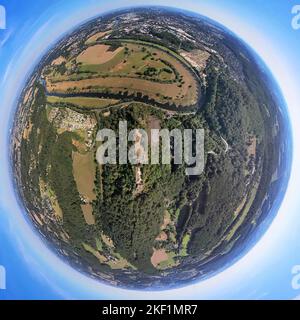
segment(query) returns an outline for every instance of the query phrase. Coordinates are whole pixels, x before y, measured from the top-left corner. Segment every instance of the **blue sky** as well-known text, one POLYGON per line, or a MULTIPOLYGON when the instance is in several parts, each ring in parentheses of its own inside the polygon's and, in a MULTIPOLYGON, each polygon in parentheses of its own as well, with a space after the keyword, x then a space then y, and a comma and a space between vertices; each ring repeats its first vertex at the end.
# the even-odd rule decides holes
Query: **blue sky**
POLYGON ((7 273, 7 290, 0 290, 0 299, 14 298, 41 299, 79 298, 104 299, 117 298, 121 299, 150 298, 164 299, 183 298, 189 299, 232 298, 272 299, 295 298, 300 292, 293 289, 291 285, 292 277, 291 270, 294 265, 300 264, 300 220, 298 216, 300 209, 300 172, 296 164, 300 162, 300 149, 297 145, 300 134, 300 58, 300 31, 293 30, 291 26, 292 15, 291 11, 297 1, 275 0, 222 0, 187 0, 183 2, 178 0, 138 1, 127 1, 75 0, 70 1, 56 0, 32 0, 22 1, 12 0, 6 1, 0 0, 0 5, 5 5, 7 12, 7 31, 0 30, 0 182, 0 264, 5 266, 7 273), (7 158, 7 138, 13 109, 20 90, 33 65, 46 49, 64 33, 85 20, 114 8, 144 4, 166 5, 191 10, 207 16, 223 24, 242 38, 258 53, 269 67, 280 86, 287 102, 292 124, 295 145, 292 174, 287 193, 278 215, 260 242, 245 256, 234 265, 223 272, 212 278, 185 288, 156 293, 128 291, 110 287, 95 282, 78 273, 63 262, 48 250, 26 221, 16 202, 10 180, 7 158))

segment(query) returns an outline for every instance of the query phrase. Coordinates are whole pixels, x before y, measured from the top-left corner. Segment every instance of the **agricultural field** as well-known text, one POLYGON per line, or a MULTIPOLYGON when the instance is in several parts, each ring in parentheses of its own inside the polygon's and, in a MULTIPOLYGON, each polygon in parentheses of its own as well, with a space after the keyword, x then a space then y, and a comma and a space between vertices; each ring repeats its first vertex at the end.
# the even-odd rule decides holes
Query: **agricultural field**
POLYGON ((96 171, 95 170, 96 165, 94 159, 94 152, 89 152, 85 154, 81 154, 77 152, 73 152, 73 170, 75 179, 79 193, 85 198, 87 202, 95 200, 96 196, 94 190, 95 186, 94 184, 96 171))
POLYGON ((107 94, 118 99, 125 95, 133 96, 133 100, 138 97, 145 100, 149 99, 161 104, 169 104, 178 108, 183 107, 188 107, 197 104, 200 95, 197 77, 191 66, 183 57, 168 49, 155 44, 139 41, 111 41, 103 41, 88 45, 79 55, 67 61, 57 59, 46 72, 45 79, 47 91, 53 96, 49 99, 55 99, 55 92, 60 96, 63 94, 68 95, 76 94, 78 96, 82 93, 92 93, 107 94))
POLYGON ((87 109, 101 109, 109 107, 115 105, 119 103, 119 100, 113 99, 102 99, 98 98, 80 97, 71 97, 65 98, 53 96, 48 96, 46 101, 50 103, 50 104, 65 105, 70 104, 68 105, 73 105, 76 107, 87 109))

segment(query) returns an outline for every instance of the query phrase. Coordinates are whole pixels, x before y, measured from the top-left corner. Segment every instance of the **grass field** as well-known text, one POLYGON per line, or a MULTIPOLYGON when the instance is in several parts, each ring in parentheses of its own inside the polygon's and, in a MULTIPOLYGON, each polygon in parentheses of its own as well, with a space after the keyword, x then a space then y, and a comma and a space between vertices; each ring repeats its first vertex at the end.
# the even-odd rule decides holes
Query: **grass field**
POLYGON ((187 256, 188 254, 187 250, 188 248, 188 244, 190 240, 191 236, 190 234, 186 234, 186 236, 185 234, 182 240, 181 249, 179 255, 182 256, 187 256))
POLYGON ((94 152, 89 152, 86 154, 81 154, 77 152, 73 152, 73 172, 79 193, 90 201, 96 200, 96 196, 94 190, 95 186, 94 182, 96 173, 94 159, 94 152))
POLYGON ((178 265, 179 263, 180 262, 176 260, 176 253, 172 252, 168 252, 170 253, 167 253, 166 259, 165 259, 159 263, 156 267, 160 270, 164 270, 178 265))
POLYGON ((58 103, 67 104, 72 104, 79 107, 84 107, 94 109, 99 109, 108 107, 116 104, 120 101, 119 100, 113 99, 101 99, 97 98, 81 97, 69 97, 65 98, 53 96, 47 96, 47 101, 52 104, 58 103))
MULTIPOLYGON (((53 94, 58 93, 71 94, 69 93, 93 92, 108 93, 118 96, 128 93, 130 95, 140 94, 163 104, 167 103, 185 107, 195 105, 198 100, 199 90, 197 78, 191 67, 184 58, 168 49, 161 46, 139 41, 114 41, 98 43, 89 46, 74 59, 65 64, 66 71, 62 74, 57 71, 57 66, 53 66, 53 70, 46 76, 46 82, 47 90, 53 94)), ((79 101, 74 98, 70 98, 74 104, 83 104, 88 107, 99 107, 106 106, 105 102, 98 104, 97 100, 85 100, 79 101)), ((50 100, 55 101, 53 95, 50 100)))
POLYGON ((111 33, 111 30, 106 31, 100 32, 99 32, 93 35, 89 38, 88 39, 86 42, 86 44, 90 44, 94 43, 98 40, 101 39, 110 33, 111 33))
POLYGON ((42 179, 40 179, 39 184, 40 190, 42 197, 45 197, 50 200, 52 207, 54 211, 55 216, 60 219, 63 219, 63 213, 60 207, 56 196, 54 192, 50 187, 50 186, 45 183, 42 179))
POLYGON ((198 98, 196 92, 192 90, 187 86, 181 87, 175 84, 152 82, 148 80, 132 78, 100 78, 86 79, 78 81, 65 81, 48 85, 48 91, 53 93, 56 92, 60 93, 73 92, 78 93, 83 92, 92 92, 101 90, 101 88, 110 90, 111 93, 128 92, 129 94, 133 94, 140 92, 152 99, 156 100, 160 103, 165 103, 169 102, 177 104, 177 105, 186 106, 194 105, 197 101, 198 98))
POLYGON ((114 251, 113 247, 111 245, 109 248, 109 255, 108 252, 104 252, 104 246, 107 245, 104 241, 103 239, 96 238, 96 249, 90 245, 86 243, 82 244, 85 250, 93 255, 98 259, 101 264, 106 264, 111 268, 116 270, 118 269, 122 269, 126 268, 137 269, 132 265, 118 253, 114 251))
POLYGON ((93 214, 93 208, 91 204, 85 204, 80 206, 83 212, 85 220, 88 225, 94 225, 95 223, 95 218, 93 214))
POLYGON ((102 65, 112 60, 116 57, 121 56, 123 56, 124 47, 120 47, 113 51, 109 50, 110 46, 103 44, 97 44, 99 45, 90 46, 77 57, 77 62, 79 63, 91 65, 102 65))
POLYGON ((127 76, 139 78, 142 77, 146 77, 152 80, 156 80, 164 82, 169 81, 178 81, 175 69, 178 62, 173 58, 172 58, 165 52, 158 49, 147 46, 132 43, 128 43, 123 46, 118 48, 113 51, 109 51, 110 47, 109 45, 101 44, 90 47, 84 51, 81 55, 77 57, 77 62, 83 63, 81 64, 80 71, 84 73, 89 72, 97 73, 98 75, 115 76, 127 76), (168 61, 172 66, 168 65, 163 61, 168 61))
POLYGON ((235 233, 242 224, 247 216, 248 213, 254 201, 257 194, 258 187, 258 183, 256 186, 255 185, 251 191, 251 192, 250 196, 246 205, 240 213, 237 221, 230 231, 226 236, 226 240, 229 241, 231 240, 235 233))
POLYGON ((83 246, 85 250, 93 255, 98 259, 101 264, 105 263, 106 261, 107 263, 107 258, 98 251, 89 245, 85 243, 83 243, 83 246))

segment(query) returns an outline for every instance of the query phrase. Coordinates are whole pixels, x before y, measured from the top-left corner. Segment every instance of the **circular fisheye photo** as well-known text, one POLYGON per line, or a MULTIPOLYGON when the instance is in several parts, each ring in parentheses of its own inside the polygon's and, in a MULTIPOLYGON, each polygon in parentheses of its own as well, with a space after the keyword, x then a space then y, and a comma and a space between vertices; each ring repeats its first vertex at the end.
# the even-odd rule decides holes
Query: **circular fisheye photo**
POLYGON ((244 42, 222 26, 204 17, 188 12, 165 8, 138 8, 112 12, 93 19, 64 36, 36 65, 21 94, 12 134, 12 156, 15 181, 19 197, 29 219, 48 246, 73 267, 92 278, 111 285, 131 289, 166 289, 184 286, 210 277, 233 263, 256 243, 275 217, 285 190, 289 174, 289 125, 283 100, 273 77, 257 55, 244 42))

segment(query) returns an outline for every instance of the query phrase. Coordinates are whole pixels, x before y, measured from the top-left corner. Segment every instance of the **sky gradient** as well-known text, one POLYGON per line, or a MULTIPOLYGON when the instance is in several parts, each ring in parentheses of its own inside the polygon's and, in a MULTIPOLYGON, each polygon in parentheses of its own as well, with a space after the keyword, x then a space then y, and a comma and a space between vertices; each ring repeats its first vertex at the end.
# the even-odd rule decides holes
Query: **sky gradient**
POLYGON ((299 296, 300 292, 292 288, 292 269, 294 265, 300 265, 300 220, 298 216, 300 209, 300 170, 296 167, 300 160, 300 145, 296 137, 300 137, 300 58, 300 30, 296 31, 291 26, 293 5, 298 1, 251 0, 247 1, 231 0, 187 0, 183 2, 178 0, 136 1, 124 0, 120 1, 78 0, 67 1, 59 0, 29 0, 20 2, 16 0, 0 1, 0 4, 5 6, 7 11, 7 31, 0 30, 0 182, 0 265, 5 266, 7 274, 7 290, 0 290, 0 299, 88 299, 152 299, 172 299, 176 298, 189 299, 291 299, 299 296), (193 11, 209 17, 224 25, 243 39, 257 52, 271 70, 282 91, 287 103, 293 129, 294 150, 292 174, 286 196, 279 212, 272 225, 256 246, 246 255, 234 265, 211 279, 180 289, 155 293, 123 290, 100 284, 80 274, 63 262, 48 249, 27 222, 16 201, 10 178, 8 158, 8 143, 7 139, 17 98, 33 66, 43 54, 62 34, 88 19, 112 9, 131 6, 142 5, 165 5, 193 11))

